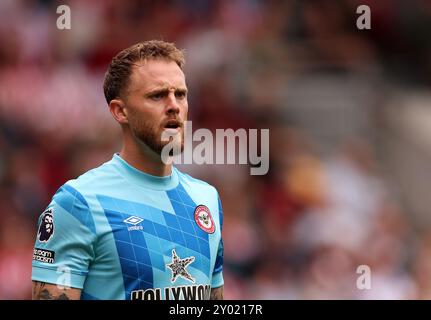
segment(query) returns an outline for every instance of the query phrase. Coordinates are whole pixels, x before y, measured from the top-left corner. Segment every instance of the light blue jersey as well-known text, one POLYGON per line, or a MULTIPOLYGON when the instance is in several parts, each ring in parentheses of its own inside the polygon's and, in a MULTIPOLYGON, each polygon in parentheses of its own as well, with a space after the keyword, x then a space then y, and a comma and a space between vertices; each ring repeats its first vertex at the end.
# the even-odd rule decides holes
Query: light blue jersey
POLYGON ((220 200, 216 189, 210 185, 180 172, 174 166, 169 177, 158 177, 145 174, 126 163, 119 155, 115 154, 112 160, 63 185, 54 196, 51 202, 39 219, 38 231, 33 255, 32 280, 82 289, 81 299, 209 299, 211 288, 223 286, 223 247, 221 232, 223 215, 220 200))

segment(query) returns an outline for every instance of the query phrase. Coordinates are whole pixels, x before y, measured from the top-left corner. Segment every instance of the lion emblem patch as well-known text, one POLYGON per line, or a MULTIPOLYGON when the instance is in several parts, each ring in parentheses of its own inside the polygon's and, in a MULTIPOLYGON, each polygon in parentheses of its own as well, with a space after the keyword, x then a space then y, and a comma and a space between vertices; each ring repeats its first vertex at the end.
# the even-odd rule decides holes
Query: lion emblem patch
POLYGON ((47 242, 52 236, 54 232, 54 224, 53 209, 49 207, 42 215, 42 217, 37 236, 39 241, 42 242, 47 242))

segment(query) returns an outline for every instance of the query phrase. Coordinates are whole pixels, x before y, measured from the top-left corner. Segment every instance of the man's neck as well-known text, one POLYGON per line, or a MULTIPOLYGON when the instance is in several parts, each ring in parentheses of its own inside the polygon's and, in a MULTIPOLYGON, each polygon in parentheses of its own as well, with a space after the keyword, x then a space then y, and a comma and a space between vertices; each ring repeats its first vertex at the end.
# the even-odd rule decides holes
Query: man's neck
POLYGON ((130 165, 139 170, 143 172, 151 175, 163 177, 171 175, 172 169, 172 164, 167 165, 162 161, 161 157, 148 147, 144 145, 140 146, 135 143, 131 141, 124 141, 123 147, 120 153, 120 157, 124 160, 130 165))

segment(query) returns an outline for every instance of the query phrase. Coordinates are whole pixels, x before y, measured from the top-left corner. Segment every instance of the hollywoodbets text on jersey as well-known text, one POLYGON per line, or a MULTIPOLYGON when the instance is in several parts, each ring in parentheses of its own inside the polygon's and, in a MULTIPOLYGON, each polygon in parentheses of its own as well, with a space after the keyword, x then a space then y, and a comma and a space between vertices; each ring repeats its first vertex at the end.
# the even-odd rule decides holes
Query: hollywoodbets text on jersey
POLYGON ((164 297, 162 297, 162 292, 161 288, 153 288, 142 290, 135 290, 131 292, 131 300, 191 300, 210 300, 211 285, 192 285, 191 286, 187 286, 167 287, 163 288, 164 297))

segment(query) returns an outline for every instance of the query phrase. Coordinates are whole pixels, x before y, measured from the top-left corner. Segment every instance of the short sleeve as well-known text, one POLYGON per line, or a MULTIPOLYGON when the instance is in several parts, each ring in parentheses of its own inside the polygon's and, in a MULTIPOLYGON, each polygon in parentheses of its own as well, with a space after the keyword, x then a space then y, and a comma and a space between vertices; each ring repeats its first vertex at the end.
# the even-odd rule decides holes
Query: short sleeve
POLYGON ((32 280, 72 287, 82 289, 88 272, 89 266, 94 257, 93 245, 96 237, 95 227, 92 215, 87 202, 83 196, 78 191, 68 184, 66 184, 57 191, 48 207, 39 217, 35 244, 33 252, 32 273, 32 280))
MULTIPOLYGON (((224 256, 223 239, 221 236, 219 243, 217 253, 214 270, 213 273, 212 278, 212 282, 211 284, 212 288, 216 288, 222 286, 223 286, 224 282, 223 275, 223 262, 224 256)), ((223 212, 220 198, 218 195, 219 220, 220 222, 220 229, 222 233, 223 225, 223 212)))

